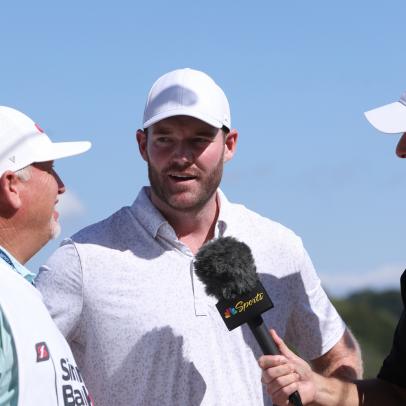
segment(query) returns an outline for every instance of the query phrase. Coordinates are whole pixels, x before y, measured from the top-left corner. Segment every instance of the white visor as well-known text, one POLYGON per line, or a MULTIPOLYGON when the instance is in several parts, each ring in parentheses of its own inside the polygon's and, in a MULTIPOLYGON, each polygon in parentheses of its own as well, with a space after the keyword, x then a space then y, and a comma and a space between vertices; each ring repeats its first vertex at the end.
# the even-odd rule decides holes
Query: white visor
POLYGON ((364 113, 368 121, 378 130, 384 133, 389 133, 389 134, 406 132, 406 93, 404 93, 399 101, 388 104, 368 111, 364 113))

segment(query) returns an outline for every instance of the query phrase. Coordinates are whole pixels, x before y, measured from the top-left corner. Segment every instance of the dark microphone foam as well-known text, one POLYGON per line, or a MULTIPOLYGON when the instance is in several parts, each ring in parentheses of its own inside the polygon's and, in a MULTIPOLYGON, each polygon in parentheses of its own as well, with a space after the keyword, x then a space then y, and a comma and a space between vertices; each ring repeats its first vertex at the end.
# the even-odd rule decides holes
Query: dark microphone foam
POLYGON ((253 290, 259 281, 256 270, 255 262, 250 249, 246 244, 232 237, 222 237, 211 241, 203 245, 195 257, 195 270, 196 274, 205 285, 206 294, 215 296, 219 301, 224 300, 232 300, 253 290))

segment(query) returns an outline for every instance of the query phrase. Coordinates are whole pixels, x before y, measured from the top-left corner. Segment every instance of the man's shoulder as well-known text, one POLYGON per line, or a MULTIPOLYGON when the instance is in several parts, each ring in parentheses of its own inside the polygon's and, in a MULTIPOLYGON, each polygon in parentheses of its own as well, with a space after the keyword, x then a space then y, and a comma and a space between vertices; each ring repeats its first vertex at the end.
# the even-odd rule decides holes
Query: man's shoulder
POLYGON ((272 219, 246 207, 242 204, 229 202, 229 209, 232 213, 231 219, 229 216, 228 221, 232 227, 235 227, 241 230, 246 230, 252 234, 262 238, 264 234, 275 239, 279 239, 282 241, 290 240, 295 241, 301 239, 294 231, 280 223, 272 219))
MULTIPOLYGON (((69 266, 72 269, 79 269, 82 265, 80 258, 90 255, 98 255, 102 249, 109 249, 125 250, 131 237, 130 228, 134 228, 134 222, 131 218, 130 208, 126 206, 121 208, 108 217, 83 228, 70 237, 63 239, 59 246, 48 259, 45 265, 41 267, 40 272, 37 278, 37 285, 41 284, 41 280, 42 271, 50 267, 57 268, 69 266)), ((73 271, 68 274, 65 272, 55 272, 54 275, 65 276, 73 276, 73 271)))
MULTIPOLYGON (((115 245, 120 245, 120 240, 125 241, 136 233, 139 227, 143 227, 142 222, 142 216, 146 216, 144 212, 140 213, 139 211, 146 208, 151 204, 147 196, 147 189, 149 188, 144 187, 139 192, 137 197, 131 206, 124 206, 106 218, 90 225, 73 234, 69 240, 75 243, 84 243, 107 244, 115 243, 115 245)), ((147 218, 150 213, 147 212, 147 218)))
POLYGON ((110 241, 112 238, 119 239, 120 235, 124 235, 131 221, 130 206, 124 206, 109 216, 97 222, 87 226, 77 232, 71 236, 70 240, 76 243, 92 243, 99 244, 105 241, 110 241))

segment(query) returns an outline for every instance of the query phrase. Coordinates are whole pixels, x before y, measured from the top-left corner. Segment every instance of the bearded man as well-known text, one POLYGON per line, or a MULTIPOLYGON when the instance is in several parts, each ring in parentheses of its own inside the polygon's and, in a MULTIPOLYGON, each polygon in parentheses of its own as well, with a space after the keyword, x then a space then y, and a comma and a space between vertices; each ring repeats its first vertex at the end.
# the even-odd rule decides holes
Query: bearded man
POLYGON ((206 293, 194 270, 194 255, 205 242, 220 236, 233 236, 245 242, 251 247, 261 278, 278 310, 264 315, 266 322, 277 327, 302 354, 312 361, 316 369, 327 375, 343 371, 351 371, 350 376, 360 375, 361 363, 356 344, 327 297, 299 237, 281 225, 229 201, 219 188, 225 163, 232 159, 236 150, 238 134, 231 124, 229 103, 222 89, 205 73, 191 69, 178 69, 162 76, 154 83, 147 98, 142 127, 137 133, 139 152, 148 165, 150 185, 141 190, 132 206, 123 208, 108 218, 83 230, 64 242, 44 266, 39 279, 39 286, 54 319, 71 344, 85 378, 98 406, 141 405, 252 405, 271 404, 260 383, 261 371, 256 362, 260 350, 255 340, 245 328, 229 332, 217 311, 215 300, 206 293))

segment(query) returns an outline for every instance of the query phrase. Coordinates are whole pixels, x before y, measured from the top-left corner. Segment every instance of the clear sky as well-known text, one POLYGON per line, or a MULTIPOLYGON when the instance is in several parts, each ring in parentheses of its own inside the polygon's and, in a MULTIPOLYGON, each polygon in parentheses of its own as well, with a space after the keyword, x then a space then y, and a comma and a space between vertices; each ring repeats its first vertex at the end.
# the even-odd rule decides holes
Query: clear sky
MULTIPOLYGON (((141 186, 148 183, 146 166, 139 155, 134 133, 141 124, 146 95, 153 82, 161 75, 174 68, 191 67, 205 71, 214 78, 227 94, 231 106, 232 124, 240 133, 237 155, 226 166, 222 186, 229 199, 240 203, 293 229, 302 239, 327 290, 337 296, 362 287, 398 287, 398 279, 406 264, 404 204, 406 200, 406 160, 395 158, 394 150, 399 136, 380 134, 364 119, 364 111, 398 99, 406 87, 406 68, 405 1, 343 0, 339 2, 313 1, 172 1, 62 1, 4 1, 0 9, 0 104, 14 107, 28 114, 56 141, 88 139, 94 144, 86 155, 58 161, 55 166, 69 189, 60 205, 62 237, 107 216, 122 206, 131 204, 141 186)), ((59 244, 59 238, 30 261, 29 266, 35 270, 59 244)))

